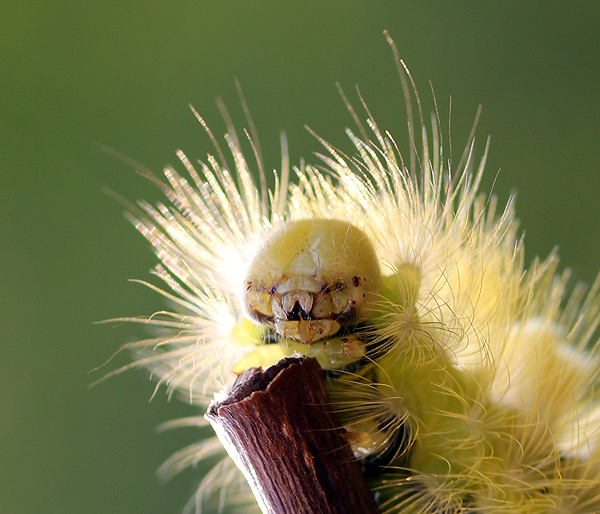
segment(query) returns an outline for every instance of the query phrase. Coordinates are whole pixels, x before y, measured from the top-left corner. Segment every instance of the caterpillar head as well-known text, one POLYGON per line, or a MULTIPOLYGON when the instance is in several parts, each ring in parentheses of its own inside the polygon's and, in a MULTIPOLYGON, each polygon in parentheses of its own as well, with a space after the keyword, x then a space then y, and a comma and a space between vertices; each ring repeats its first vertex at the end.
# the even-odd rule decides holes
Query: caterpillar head
POLYGON ((281 337, 296 339, 307 344, 334 335, 344 326, 358 323, 369 317, 380 285, 380 272, 377 257, 369 239, 360 229, 344 221, 328 219, 312 219, 288 222, 275 230, 268 236, 251 261, 245 278, 242 300, 246 316, 256 323, 273 327, 281 337))

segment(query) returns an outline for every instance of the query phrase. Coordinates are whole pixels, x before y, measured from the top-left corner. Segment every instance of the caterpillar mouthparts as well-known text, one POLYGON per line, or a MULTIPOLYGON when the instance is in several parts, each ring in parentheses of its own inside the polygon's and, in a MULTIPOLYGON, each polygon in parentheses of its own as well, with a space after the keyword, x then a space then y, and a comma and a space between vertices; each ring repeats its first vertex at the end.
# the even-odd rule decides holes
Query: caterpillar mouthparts
POLYGON ((272 327, 284 338, 296 339, 306 344, 335 335, 344 326, 358 323, 368 318, 373 309, 372 305, 379 288, 380 278, 379 264, 374 250, 367 236, 358 228, 347 222, 331 219, 308 219, 285 223, 269 234, 251 261, 246 275, 242 301, 246 316, 254 322, 272 327))

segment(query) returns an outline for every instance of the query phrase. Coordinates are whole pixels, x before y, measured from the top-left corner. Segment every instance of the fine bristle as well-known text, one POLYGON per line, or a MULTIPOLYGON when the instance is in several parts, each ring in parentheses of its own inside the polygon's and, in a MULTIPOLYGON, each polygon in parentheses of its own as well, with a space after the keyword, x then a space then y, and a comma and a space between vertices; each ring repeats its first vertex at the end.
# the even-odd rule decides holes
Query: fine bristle
MULTIPOLYGON (((332 403, 353 444, 356 458, 362 460, 383 514, 479 512, 483 513, 600 512, 600 399, 597 385, 600 366, 600 277, 590 289, 570 286, 568 271, 558 275, 556 252, 525 269, 523 240, 518 231, 512 196, 503 208, 496 199, 479 193, 489 142, 479 160, 475 157, 474 132, 455 168, 446 152, 438 113, 427 127, 412 78, 390 40, 408 103, 409 156, 402 156, 392 135, 378 127, 361 98, 365 112, 356 112, 342 91, 342 97, 358 127, 345 132, 354 148, 350 156, 316 136, 323 149, 317 164, 294 167, 296 181, 290 181, 286 139, 282 137, 283 159, 274 189, 268 191, 260 145, 245 103, 253 160, 246 160, 227 111, 219 104, 227 125, 227 156, 202 118, 194 112, 216 148, 197 166, 179 151, 187 176, 167 167, 161 187, 169 202, 155 206, 141 201, 127 216, 152 245, 160 261, 154 272, 164 289, 152 286, 174 305, 174 311, 131 320, 155 327, 156 336, 131 345, 136 365, 148 368, 170 394, 177 393, 201 412, 233 383, 236 365, 266 357, 256 349, 265 343, 281 352, 299 350, 276 335, 273 324, 259 328, 246 319, 240 300, 246 269, 269 234, 296 220, 340 220, 359 229, 372 244, 381 272, 381 287, 373 300, 372 315, 357 325, 342 328, 365 346, 355 362, 332 365, 328 387, 332 403), (414 104, 420 121, 412 121, 414 104)), ((187 508, 212 512, 257 512, 242 476, 213 437, 178 452, 160 470, 167 477, 206 458, 212 466, 187 508)))

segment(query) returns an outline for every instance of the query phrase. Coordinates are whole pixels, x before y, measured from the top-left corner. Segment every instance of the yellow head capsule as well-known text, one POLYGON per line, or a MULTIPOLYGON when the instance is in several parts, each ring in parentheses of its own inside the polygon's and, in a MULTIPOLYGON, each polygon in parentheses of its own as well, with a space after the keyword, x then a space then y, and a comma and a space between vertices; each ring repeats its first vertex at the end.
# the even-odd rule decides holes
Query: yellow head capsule
POLYGON ((244 309, 248 318, 257 323, 271 326, 283 337, 296 339, 308 344, 320 339, 332 336, 344 325, 354 324, 364 320, 371 314, 380 283, 380 269, 375 252, 367 236, 358 228, 344 221, 327 219, 314 219, 289 222, 274 230, 267 238, 251 261, 246 275, 242 297, 244 309))

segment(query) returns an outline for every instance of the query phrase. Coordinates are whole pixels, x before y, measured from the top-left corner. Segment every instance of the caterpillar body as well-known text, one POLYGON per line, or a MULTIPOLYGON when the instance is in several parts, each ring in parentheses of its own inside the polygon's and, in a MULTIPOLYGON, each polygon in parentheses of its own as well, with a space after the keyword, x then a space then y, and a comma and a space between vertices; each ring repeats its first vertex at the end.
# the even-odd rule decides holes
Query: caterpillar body
MULTIPOLYGON (((600 317, 600 279, 586 292, 582 285, 567 295, 568 272, 558 274, 555 254, 524 269, 523 241, 518 235, 513 198, 500 210, 496 199, 477 193, 486 157, 474 164, 472 137, 457 169, 448 169, 438 117, 432 117, 431 137, 422 119, 417 131, 409 118, 411 158, 404 160, 390 134, 380 130, 367 110, 369 134, 351 107, 358 131, 347 130, 356 154, 348 157, 324 141, 320 166, 303 165, 294 169, 298 180, 288 181, 289 168, 285 157, 272 190, 268 190, 252 124, 250 137, 261 179, 257 187, 233 126, 229 125, 226 140, 233 166, 200 116, 216 150, 196 166, 179 151, 188 178, 171 168, 165 169, 167 203, 156 206, 143 202, 128 215, 141 233, 151 242, 160 261, 154 273, 167 284, 162 293, 179 307, 173 312, 161 312, 138 321, 159 327, 158 336, 136 343, 136 365, 148 367, 170 393, 179 393, 194 405, 199 416, 170 425, 199 425, 205 438, 166 461, 161 471, 168 476, 203 459, 213 463, 187 508, 205 512, 258 512, 246 483, 200 416, 211 401, 224 393, 238 372, 298 353, 315 356, 328 374, 328 390, 339 419, 351 435, 355 456, 361 460, 383 513, 600 513, 600 399, 598 391, 599 352, 596 331, 600 317)), ((397 59, 406 93, 408 72, 397 59)))

